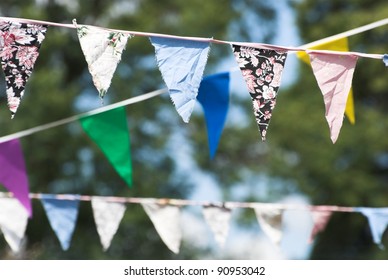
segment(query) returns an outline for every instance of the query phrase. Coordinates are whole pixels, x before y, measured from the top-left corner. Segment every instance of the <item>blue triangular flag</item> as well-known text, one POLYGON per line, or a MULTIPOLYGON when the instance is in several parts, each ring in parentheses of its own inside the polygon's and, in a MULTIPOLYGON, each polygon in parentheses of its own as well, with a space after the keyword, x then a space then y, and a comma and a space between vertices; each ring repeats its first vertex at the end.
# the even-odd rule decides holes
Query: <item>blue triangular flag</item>
POLYGON ((378 245, 380 249, 384 249, 384 247, 382 243, 381 242, 382 237, 387 227, 388 223, 388 208, 367 208, 361 207, 356 209, 368 218, 369 224, 372 234, 374 243, 378 245))
POLYGON ((388 54, 384 54, 383 57, 383 63, 386 64, 384 65, 388 67, 388 54))
POLYGON ((164 80, 169 90, 170 96, 177 110, 184 122, 188 122, 194 108, 199 87, 207 61, 208 55, 210 48, 210 42, 204 42, 180 39, 157 37, 150 37, 150 40, 155 49, 155 53, 158 66, 164 80))
POLYGON ((208 76, 204 78, 200 85, 197 99, 203 107, 206 121, 208 136, 208 140, 210 152, 210 157, 213 158, 216 152, 226 119, 229 105, 229 86, 230 76, 229 71, 208 76))
POLYGON ((43 206, 45 210, 50 224, 52 228, 56 234, 60 242, 61 246, 63 250, 68 250, 76 224, 78 214, 79 202, 79 196, 72 196, 71 200, 61 200, 49 195, 44 195, 41 200, 43 206))

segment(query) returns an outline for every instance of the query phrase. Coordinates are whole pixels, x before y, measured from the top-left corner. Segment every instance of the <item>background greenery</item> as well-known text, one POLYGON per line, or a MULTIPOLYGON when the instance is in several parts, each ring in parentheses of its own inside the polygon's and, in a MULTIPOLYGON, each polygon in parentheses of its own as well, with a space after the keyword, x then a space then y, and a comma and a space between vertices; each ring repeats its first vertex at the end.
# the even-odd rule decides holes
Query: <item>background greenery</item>
MULTIPOLYGON (((231 111, 238 112, 238 118, 226 124, 217 155, 213 161, 209 160, 205 123, 201 110, 196 110, 189 124, 183 124, 167 95, 127 107, 134 174, 134 186, 129 190, 98 149, 81 130, 77 123, 45 131, 22 139, 30 183, 32 192, 153 197, 187 198, 201 182, 187 179, 191 176, 190 171, 180 168, 188 161, 194 163, 196 169, 211 177, 218 185, 224 200, 236 200, 235 189, 242 185, 249 185, 249 191, 240 196, 241 200, 272 202, 292 194, 304 194, 311 203, 350 206, 385 207, 388 203, 387 184, 388 152, 384 134, 388 126, 385 112, 388 107, 386 70, 382 62, 370 59, 359 59, 353 81, 357 125, 352 126, 345 120, 339 139, 334 146, 330 141, 322 97, 310 68, 301 64, 295 70, 296 80, 290 87, 281 87, 266 143, 261 143, 248 96, 231 92, 231 111), (188 147, 189 158, 179 158, 179 150, 188 147), (263 192, 257 192, 264 181, 268 184, 263 192)), ((79 23, 129 30, 165 33, 188 36, 213 37, 232 41, 257 39, 259 33, 261 42, 272 43, 279 28, 288 28, 279 24, 281 11, 277 5, 253 0, 180 1, 176 0, 89 1, 15 1, 1 0, 0 11, 1 16, 21 17, 68 23, 75 17, 79 23)), ((4 79, 1 75, 0 116, 1 136, 99 107, 100 103, 89 73, 74 29, 50 27, 18 113, 12 122, 6 105, 4 79)), ((39 201, 33 201, 34 217, 28 224, 25 248, 20 255, 11 254, 4 240, 0 239, 0 258, 47 259, 190 259, 206 256, 212 258, 212 249, 184 243, 180 255, 172 254, 161 241, 148 218, 140 206, 130 205, 108 252, 102 252, 89 204, 81 203, 78 222, 69 251, 62 251, 39 201)), ((294 11, 297 25, 302 41, 309 42, 384 18, 388 11, 384 1, 288 0, 294 11)), ((313 259, 386 259, 388 252, 380 250, 374 245, 366 219, 360 215, 335 213, 324 234, 319 235, 309 257, 313 259)), ((153 50, 147 38, 133 37, 129 42, 106 98, 107 104, 151 91, 164 86, 155 62, 153 50)), ((383 53, 388 40, 387 29, 383 27, 349 38, 350 50, 372 53, 383 53)), ((205 74, 213 74, 221 59, 232 56, 229 46, 213 45, 205 74)), ((237 221, 239 228, 250 230, 257 224, 253 211, 239 214, 237 221)))

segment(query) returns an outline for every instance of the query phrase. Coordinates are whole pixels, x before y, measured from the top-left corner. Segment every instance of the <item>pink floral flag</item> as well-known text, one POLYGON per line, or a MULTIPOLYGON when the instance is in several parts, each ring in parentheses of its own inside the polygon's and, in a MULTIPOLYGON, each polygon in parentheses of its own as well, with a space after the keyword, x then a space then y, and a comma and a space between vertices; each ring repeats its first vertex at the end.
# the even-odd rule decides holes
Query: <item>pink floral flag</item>
POLYGON ((32 72, 35 63, 39 55, 39 50, 47 30, 47 26, 35 24, 30 24, 4 21, 0 21, 0 58, 3 71, 4 71, 6 83, 6 89, 8 104, 10 110, 13 118, 19 106, 21 100, 24 94, 26 84, 32 72))
POLYGON ((283 69, 287 56, 287 52, 267 49, 261 49, 252 47, 236 45, 232 45, 233 51, 237 62, 240 68, 252 99, 254 112, 260 131, 263 142, 266 138, 266 135, 269 123, 272 116, 272 112, 276 104, 277 93, 280 86, 283 69))
POLYGON ((309 243, 312 243, 314 240, 316 235, 324 230, 330 219, 332 215, 332 212, 328 211, 311 211, 311 213, 313 221, 313 226, 309 240, 309 243))
POLYGON ((318 53, 314 51, 307 51, 310 58, 312 68, 318 84, 322 92, 325 105, 325 116, 330 129, 330 136, 333 143, 335 143, 338 138, 340 130, 342 126, 347 101, 352 82, 353 75, 358 57, 354 55, 344 54, 318 53))

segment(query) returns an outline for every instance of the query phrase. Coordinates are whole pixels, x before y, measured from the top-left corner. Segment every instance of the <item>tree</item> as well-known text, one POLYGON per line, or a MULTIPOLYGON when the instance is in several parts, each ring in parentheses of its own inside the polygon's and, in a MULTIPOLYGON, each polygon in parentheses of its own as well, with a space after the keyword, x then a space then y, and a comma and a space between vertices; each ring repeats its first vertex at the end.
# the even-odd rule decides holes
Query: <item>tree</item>
MULTIPOLYGON (((184 176, 177 176, 176 170, 179 163, 171 154, 171 135, 179 129, 183 136, 190 135, 195 140, 200 137, 204 130, 194 132, 196 118, 192 127, 183 126, 167 96, 140 103, 127 110, 131 136, 131 146, 134 171, 134 188, 129 190, 113 170, 95 144, 88 140, 76 123, 35 134, 22 141, 32 192, 55 193, 76 193, 94 195, 185 198, 193 186, 186 182, 184 176)), ((1 1, 0 10, 4 16, 29 18, 68 23, 74 18, 80 23, 120 29, 163 33, 190 36, 214 37, 234 40, 249 39, 250 34, 246 33, 246 12, 249 8, 250 19, 260 20, 263 25, 274 20, 274 8, 269 4, 259 4, 252 1, 191 1, 187 2, 150 0, 138 1, 66 1, 1 1), (235 33, 229 34, 231 28, 235 33)), ((100 105, 74 31, 50 26, 33 74, 27 85, 26 93, 15 119, 11 121, 7 110, 0 111, 0 124, 3 135, 64 118, 100 105)), ((189 248, 178 256, 173 255, 163 245, 142 209, 133 205, 129 206, 114 243, 106 254, 100 248, 89 204, 81 203, 76 231, 73 238, 71 250, 63 252, 49 226, 42 207, 38 201, 33 201, 34 217, 28 225, 26 249, 20 258, 51 259, 150 259, 195 258, 196 248, 189 248)), ((146 38, 136 37, 129 41, 127 47, 105 100, 106 103, 122 100, 162 87, 163 83, 155 64, 153 50, 146 38)), ((217 61, 231 50, 218 46, 213 48, 207 69, 210 73, 217 61)), ((1 258, 15 258, 3 250, 1 258)), ((270 30, 262 35, 267 38, 272 34, 270 30)), ((0 248, 6 248, 5 242, 1 241, 0 248)), ((6 104, 4 94, 0 101, 6 104)))

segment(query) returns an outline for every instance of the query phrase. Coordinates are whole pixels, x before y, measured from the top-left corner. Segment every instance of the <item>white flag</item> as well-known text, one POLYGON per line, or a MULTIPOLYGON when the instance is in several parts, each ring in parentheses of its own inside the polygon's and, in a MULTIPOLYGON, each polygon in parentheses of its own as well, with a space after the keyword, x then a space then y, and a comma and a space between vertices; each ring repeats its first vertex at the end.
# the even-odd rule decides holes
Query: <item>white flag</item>
POLYGON ((5 239, 9 245, 13 252, 19 252, 21 247, 21 242, 24 237, 28 221, 28 214, 25 209, 16 198, 8 198, 2 197, 0 200, 0 227, 4 235, 5 239))
POLYGON ((116 202, 109 202, 102 198, 96 197, 92 197, 91 203, 98 234, 99 234, 100 240, 105 252, 110 246, 112 240, 118 229, 120 223, 124 215, 126 208, 125 204, 116 202))
POLYGON ((182 230, 180 224, 180 210, 178 206, 157 204, 152 202, 150 203, 142 203, 142 206, 154 225, 155 228, 158 233, 163 241, 170 250, 176 254, 180 253, 179 252, 182 235, 182 230))
POLYGON ((281 241, 282 237, 282 218, 283 210, 276 208, 254 208, 259 223, 261 228, 264 232, 275 244, 279 245, 281 241))
POLYGON ((214 235, 216 240, 220 247, 223 247, 227 238, 228 233, 229 229, 229 225, 231 216, 231 209, 223 207, 211 206, 206 206, 202 209, 204 217, 207 223, 211 229, 214 235))
POLYGON ((94 84, 99 92, 99 96, 103 98, 111 84, 111 81, 117 66, 121 59, 122 52, 125 48, 128 39, 131 35, 118 32, 109 31, 90 26, 78 25, 75 23, 80 44, 86 60, 88 64, 89 71, 92 76, 94 84))

